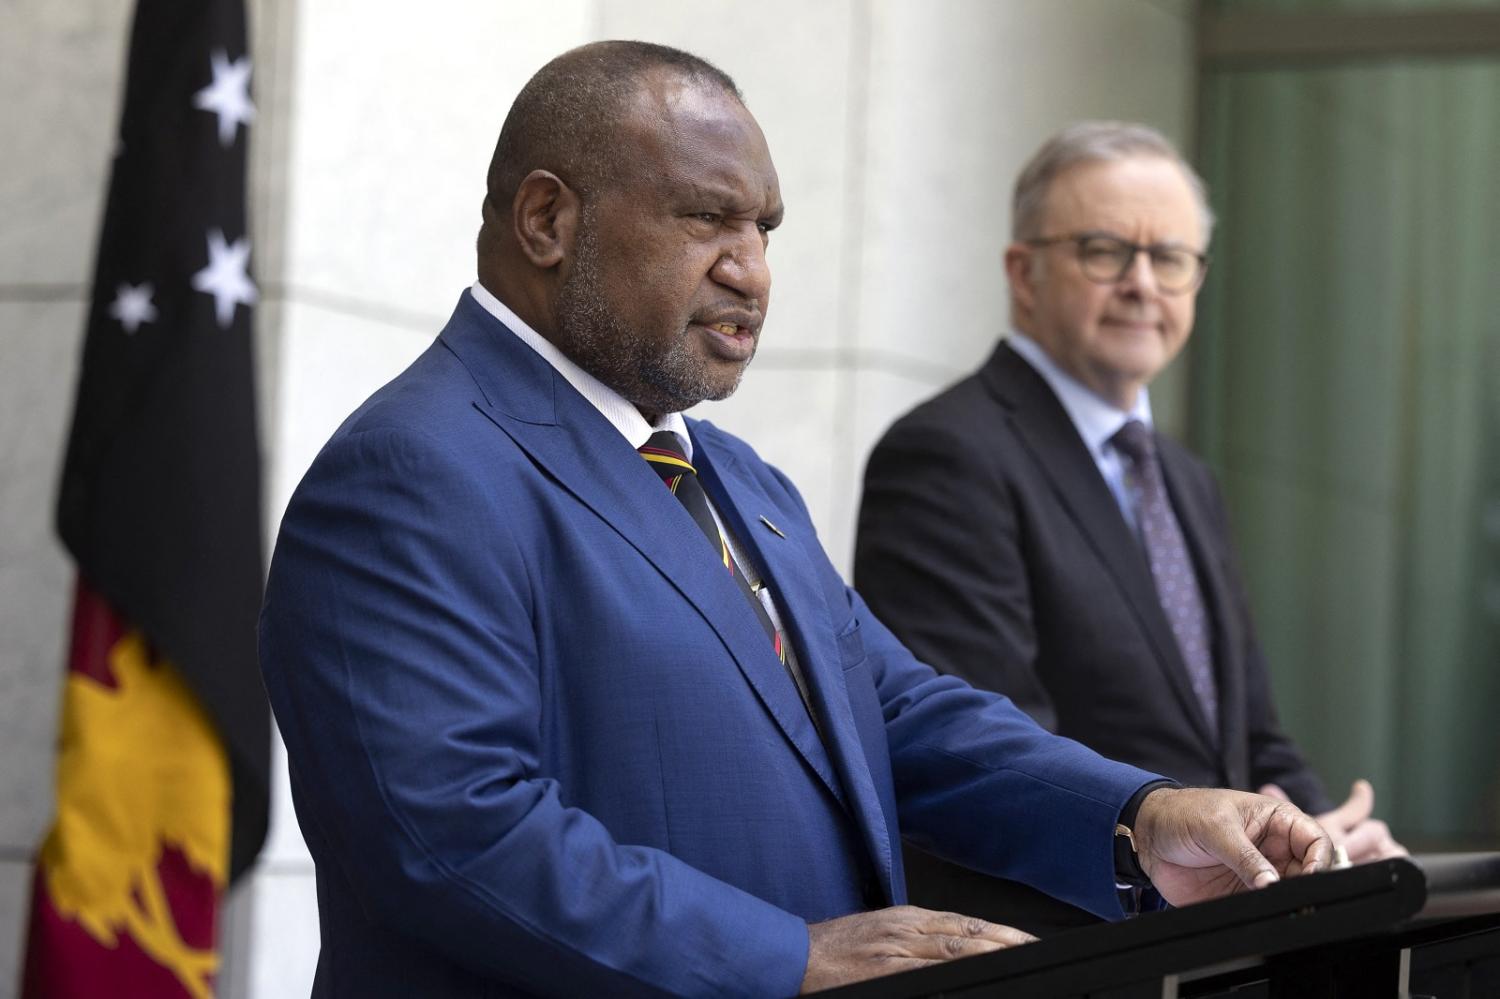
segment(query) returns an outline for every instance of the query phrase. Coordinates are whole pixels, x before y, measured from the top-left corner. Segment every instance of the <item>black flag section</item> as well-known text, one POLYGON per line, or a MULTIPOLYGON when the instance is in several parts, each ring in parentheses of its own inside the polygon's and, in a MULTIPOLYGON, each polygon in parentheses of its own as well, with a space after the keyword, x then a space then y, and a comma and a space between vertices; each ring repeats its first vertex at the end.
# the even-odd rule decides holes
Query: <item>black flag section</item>
POLYGON ((251 120, 246 23, 242 0, 140 0, 134 20, 122 123, 102 228, 75 411, 58 500, 58 529, 85 579, 179 669, 216 724, 229 757, 233 787, 230 871, 236 877, 252 863, 265 838, 268 814, 269 716, 256 662, 255 627, 262 587, 261 506, 251 330, 256 291, 247 271, 250 246, 246 224, 246 153, 251 120))

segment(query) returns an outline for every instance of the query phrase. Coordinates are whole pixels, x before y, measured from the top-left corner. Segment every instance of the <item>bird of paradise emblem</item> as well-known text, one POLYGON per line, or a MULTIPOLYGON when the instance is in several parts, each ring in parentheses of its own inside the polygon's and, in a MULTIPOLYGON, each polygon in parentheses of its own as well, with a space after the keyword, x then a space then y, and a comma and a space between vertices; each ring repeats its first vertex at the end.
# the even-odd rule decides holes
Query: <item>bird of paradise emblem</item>
POLYGON ((154 657, 142 634, 116 630, 117 640, 98 644, 104 670, 80 663, 80 637, 75 629, 74 653, 64 695, 58 765, 57 818, 41 849, 38 885, 60 918, 81 927, 100 948, 118 949, 127 941, 172 975, 191 999, 211 999, 219 960, 212 941, 212 908, 227 881, 231 781, 227 757, 210 719, 170 664, 154 657), (213 896, 197 909, 209 913, 207 940, 201 925, 184 929, 181 911, 193 892, 203 895, 206 888, 213 896), (168 855, 185 859, 186 887, 162 879, 168 855))

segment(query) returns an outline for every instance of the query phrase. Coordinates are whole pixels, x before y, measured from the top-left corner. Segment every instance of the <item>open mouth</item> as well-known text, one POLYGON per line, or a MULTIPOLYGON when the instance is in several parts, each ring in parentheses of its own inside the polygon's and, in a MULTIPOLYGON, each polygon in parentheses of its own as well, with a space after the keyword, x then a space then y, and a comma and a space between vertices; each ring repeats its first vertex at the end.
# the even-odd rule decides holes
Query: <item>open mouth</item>
POLYGON ((727 321, 695 324, 709 333, 708 341, 714 353, 727 360, 738 362, 748 361, 753 354, 756 346, 754 333, 751 328, 727 321))

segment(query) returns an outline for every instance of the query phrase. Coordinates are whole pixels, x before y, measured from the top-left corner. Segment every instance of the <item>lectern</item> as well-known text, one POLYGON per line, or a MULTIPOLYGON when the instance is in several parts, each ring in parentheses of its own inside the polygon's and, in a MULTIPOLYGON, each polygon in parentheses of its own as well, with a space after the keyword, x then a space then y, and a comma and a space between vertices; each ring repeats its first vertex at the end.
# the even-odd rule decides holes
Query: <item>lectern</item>
POLYGON ((1434 855, 1373 863, 1284 881, 1267 888, 1197 905, 1063 932, 1029 945, 899 974, 819 994, 833 999, 902 999, 923 996, 1059 999, 1174 999, 1197 996, 1231 999, 1414 999, 1418 996, 1457 999, 1500 997, 1500 853, 1434 855))

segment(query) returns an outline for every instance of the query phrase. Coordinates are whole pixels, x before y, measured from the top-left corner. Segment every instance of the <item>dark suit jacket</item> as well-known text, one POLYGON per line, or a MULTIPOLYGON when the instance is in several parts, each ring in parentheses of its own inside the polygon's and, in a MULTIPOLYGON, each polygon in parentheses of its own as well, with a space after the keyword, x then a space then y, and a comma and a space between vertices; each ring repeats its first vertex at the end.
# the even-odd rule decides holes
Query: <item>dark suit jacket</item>
POLYGON ((1190 784, 1252 789, 1274 780, 1305 810, 1330 808, 1322 786, 1278 723, 1266 670, 1247 607, 1219 492, 1208 467, 1170 439, 1157 437, 1166 485, 1193 556, 1212 627, 1221 716, 1214 725, 1204 718, 1156 592, 1143 551, 1061 403, 1028 363, 1002 342, 979 371, 897 421, 875 448, 867 466, 855 561, 855 584, 874 610, 922 661, 980 686, 1005 693, 1046 727, 1117 758, 1190 784))
MULTIPOLYGON (((1168 621, 1160 607, 1145 555, 1070 418, 1042 376, 1003 342, 980 370, 898 420, 877 445, 867 466, 855 558, 855 584, 875 612, 921 660, 982 687, 1004 693, 1050 730, 1078 740, 1106 755, 1196 785, 1251 789, 1276 781, 1302 808, 1316 812, 1331 807, 1322 786, 1278 723, 1265 666, 1248 611, 1219 493, 1207 466, 1172 441, 1157 435, 1167 488, 1192 553, 1212 627, 1221 717, 1211 724, 1199 707, 1168 621)), ((975 902, 981 892, 968 877, 916 856, 907 863, 914 903, 966 907, 997 919, 1007 913, 975 902)))
POLYGON ((750 608, 684 509, 630 445, 556 371, 465 294, 435 345, 348 420, 316 459, 286 510, 260 625, 263 672, 286 744, 298 817, 316 863, 322 942, 316 996, 775 995, 797 992, 806 960, 806 923, 905 899, 898 827, 970 865, 1036 883, 1100 914, 1117 914, 1110 840, 1119 809, 1150 776, 1044 732, 1006 700, 920 666, 839 579, 793 486, 741 442, 708 424, 689 420, 697 467, 711 498, 778 598, 818 714, 818 732, 750 608))

